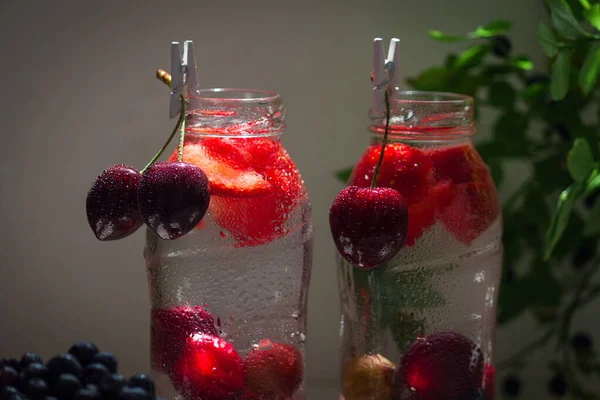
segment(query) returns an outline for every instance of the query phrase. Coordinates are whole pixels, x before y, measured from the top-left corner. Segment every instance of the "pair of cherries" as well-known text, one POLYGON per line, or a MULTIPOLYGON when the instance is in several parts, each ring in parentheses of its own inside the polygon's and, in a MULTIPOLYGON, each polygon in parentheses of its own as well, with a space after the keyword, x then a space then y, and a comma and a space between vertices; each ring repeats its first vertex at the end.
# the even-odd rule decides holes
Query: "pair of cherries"
POLYGON ((125 165, 116 165, 107 169, 96 179, 88 193, 86 201, 86 208, 89 225, 98 239, 103 241, 120 239, 132 234, 144 223, 162 239, 169 240, 179 238, 193 229, 206 214, 210 201, 209 182, 205 173, 199 168, 191 164, 182 162, 155 162, 142 173, 125 165))

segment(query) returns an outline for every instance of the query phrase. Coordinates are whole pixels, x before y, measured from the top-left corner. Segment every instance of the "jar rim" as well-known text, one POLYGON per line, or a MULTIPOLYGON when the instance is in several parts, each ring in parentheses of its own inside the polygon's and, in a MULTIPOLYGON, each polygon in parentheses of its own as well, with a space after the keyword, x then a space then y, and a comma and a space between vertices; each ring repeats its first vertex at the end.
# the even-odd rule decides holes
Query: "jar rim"
POLYGON ((234 88, 208 88, 206 89, 199 89, 193 92, 188 98, 210 104, 219 104, 236 103, 253 104, 251 103, 262 104, 278 101, 281 97, 278 93, 266 90, 256 89, 234 88))
POLYGON ((409 90, 405 91, 394 91, 392 97, 392 102, 402 104, 406 103, 428 105, 426 104, 448 105, 452 105, 454 106, 464 104, 465 106, 472 105, 474 101, 473 97, 468 95, 449 92, 435 91, 428 91, 409 90))

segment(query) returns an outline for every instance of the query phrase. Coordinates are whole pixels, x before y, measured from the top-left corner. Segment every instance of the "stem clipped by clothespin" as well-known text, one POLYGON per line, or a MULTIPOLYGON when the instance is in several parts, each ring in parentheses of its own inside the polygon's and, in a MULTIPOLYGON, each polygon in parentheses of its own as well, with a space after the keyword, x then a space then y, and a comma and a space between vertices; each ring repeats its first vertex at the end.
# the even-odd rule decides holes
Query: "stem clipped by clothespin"
POLYGON ((390 103, 393 90, 396 88, 397 76, 398 55, 397 46, 399 39, 395 38, 391 38, 387 59, 384 59, 384 52, 382 38, 374 38, 373 71, 371 77, 373 84, 372 104, 371 111, 375 114, 385 113, 386 122, 380 155, 374 171, 373 179, 371 183, 371 188, 375 187, 382 162, 384 157, 385 147, 387 143, 391 116, 390 103))

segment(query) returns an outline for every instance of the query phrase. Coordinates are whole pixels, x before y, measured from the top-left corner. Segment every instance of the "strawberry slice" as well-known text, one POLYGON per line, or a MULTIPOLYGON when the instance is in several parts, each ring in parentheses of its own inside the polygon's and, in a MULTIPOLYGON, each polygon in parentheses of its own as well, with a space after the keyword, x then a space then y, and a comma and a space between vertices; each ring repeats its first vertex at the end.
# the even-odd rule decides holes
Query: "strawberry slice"
POLYGON ((245 137, 243 138, 206 138, 201 141, 208 155, 212 158, 222 161, 235 168, 244 168, 262 169, 272 165, 281 147, 280 141, 268 138, 263 138, 245 137))
MULTIPOLYGON (((425 153, 418 149, 399 143, 392 143, 386 145, 383 159, 376 184, 378 186, 393 188, 406 198, 409 206, 423 198, 427 193, 429 187, 432 182, 432 163, 425 153)), ((370 187, 381 151, 381 146, 377 144, 369 147, 362 156, 353 171, 350 183, 360 187, 370 187)))
POLYGON ((432 150, 428 154, 435 170, 435 175, 438 180, 445 180, 449 179, 458 184, 482 180, 488 173, 488 169, 475 149, 470 144, 450 147, 432 150))
POLYGON ((430 227, 434 225, 439 215, 450 205, 455 194, 454 184, 449 181, 444 181, 435 184, 430 188, 427 195, 420 201, 410 205, 408 211, 409 215, 407 232, 407 236, 405 241, 405 245, 410 246, 414 245, 415 241, 430 227))
MULTIPOLYGON (((223 162, 213 159, 207 155, 204 147, 200 144, 191 140, 184 145, 182 161, 190 163, 202 169, 209 179, 211 195, 221 196, 238 197, 258 196, 268 193, 272 188, 270 183, 259 173, 250 169, 241 169, 235 168, 223 162)), ((167 161, 173 161, 177 160, 177 149, 175 149, 167 161)))
POLYGON ((264 177, 272 188, 266 195, 241 198, 237 197, 226 197, 216 196, 211 199, 211 210, 216 221, 219 225, 229 231, 235 238, 238 246, 255 246, 268 243, 287 234, 289 230, 286 224, 296 206, 303 195, 303 183, 295 165, 282 147, 275 158, 276 162, 269 168, 263 170, 264 177))
POLYGON ((468 245, 490 226, 498 217, 500 213, 500 206, 494 184, 491 177, 487 176, 480 181, 455 185, 456 195, 451 203, 442 214, 440 218, 447 230, 453 234, 463 244, 468 245))

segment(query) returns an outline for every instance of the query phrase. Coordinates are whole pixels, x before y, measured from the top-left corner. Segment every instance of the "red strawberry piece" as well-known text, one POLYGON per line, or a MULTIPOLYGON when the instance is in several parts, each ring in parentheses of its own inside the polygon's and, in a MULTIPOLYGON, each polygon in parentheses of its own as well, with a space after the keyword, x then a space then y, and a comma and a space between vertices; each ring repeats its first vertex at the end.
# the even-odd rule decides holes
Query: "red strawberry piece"
POLYGON ((402 357, 396 373, 397 384, 394 389, 396 393, 395 398, 400 399, 412 398, 422 400, 459 400, 466 398, 475 393, 482 387, 483 361, 481 350, 465 336, 452 332, 440 332, 416 340, 402 357), (411 393, 415 396, 407 397, 407 393, 411 393))
POLYGON ((178 307, 152 310, 151 315, 151 333, 152 363, 154 369, 164 372, 168 372, 174 363, 180 356, 185 344, 186 339, 197 333, 201 333, 217 335, 213 317, 198 306, 180 306, 178 307))
POLYGON ((408 224, 408 213, 405 199, 396 190, 384 187, 366 188, 360 188, 356 186, 349 186, 341 191, 334 200, 330 209, 329 219, 332 236, 340 254, 350 263, 360 268, 369 269, 389 260, 396 255, 404 243, 406 236, 408 224))
POLYGON ((430 227, 435 224, 439 215, 450 205, 455 194, 454 185, 449 181, 444 181, 435 184, 429 188, 428 193, 421 201, 411 204, 408 209, 408 227, 405 245, 410 246, 414 245, 416 240, 430 227))
POLYGON ((270 138, 254 137, 250 137, 238 138, 219 137, 217 138, 203 138, 200 142, 205 149, 208 156, 217 160, 222 161, 235 168, 248 169, 246 168, 261 169, 267 168, 276 162, 276 157, 281 148, 280 142, 276 139, 270 138))
POLYGON ((483 375, 484 383, 484 391, 486 395, 485 400, 494 400, 494 382, 495 370, 492 365, 486 363, 484 366, 484 371, 483 375))
POLYGON ((458 184, 473 182, 477 182, 488 174, 488 169, 475 149, 470 145, 463 145, 446 148, 435 149, 429 152, 429 156, 435 170, 435 175, 438 180, 445 180, 449 179, 458 184))
POLYGON ((486 176, 482 181, 455 185, 455 189, 456 193, 452 202, 445 210, 440 217, 446 229, 462 243, 468 245, 490 226, 498 217, 500 213, 500 206, 494 184, 490 177, 486 176))
POLYGON ((186 339, 185 345, 182 353, 170 372, 170 377, 176 390, 189 400, 231 400, 237 397, 243 390, 246 379, 246 375, 243 361, 236 352, 231 344, 215 336, 203 334, 197 334, 186 339))
POLYGON ((262 170, 263 177, 272 189, 265 195, 241 198, 216 196, 211 199, 211 209, 217 223, 232 234, 236 240, 238 246, 255 246, 265 244, 284 236, 290 231, 286 224, 294 209, 303 195, 303 184, 300 176, 294 164, 284 150, 280 149, 269 168, 262 170))
MULTIPOLYGON (((398 143, 391 143, 386 145, 382 162, 377 180, 376 186, 393 188, 406 198, 409 206, 425 196, 432 181, 432 165, 430 159, 419 149, 398 143)), ((381 146, 378 144, 369 146, 354 169, 350 180, 350 184, 362 187, 370 187, 381 151, 381 146)))
POLYGON ((273 400, 282 400, 290 398, 299 387, 302 381, 304 366, 302 356, 299 350, 290 345, 281 343, 274 343, 269 340, 261 340, 257 348, 247 355, 245 364, 247 373, 247 390, 244 397, 248 399, 273 400))
MULTIPOLYGON (((208 156, 204 147, 192 139, 184 145, 182 161, 192 164, 202 169, 207 176, 210 184, 210 189, 211 195, 221 196, 240 197, 256 196, 268 193, 272 188, 268 181, 259 173, 251 169, 240 169, 208 156)), ((177 160, 177 150, 176 148, 169 158, 169 162, 177 160)))

